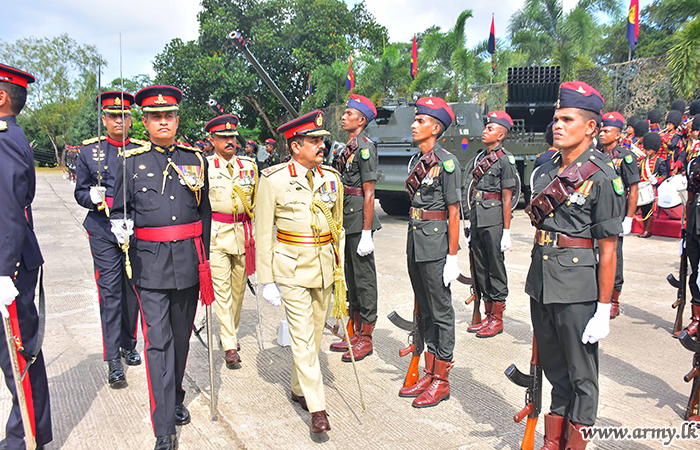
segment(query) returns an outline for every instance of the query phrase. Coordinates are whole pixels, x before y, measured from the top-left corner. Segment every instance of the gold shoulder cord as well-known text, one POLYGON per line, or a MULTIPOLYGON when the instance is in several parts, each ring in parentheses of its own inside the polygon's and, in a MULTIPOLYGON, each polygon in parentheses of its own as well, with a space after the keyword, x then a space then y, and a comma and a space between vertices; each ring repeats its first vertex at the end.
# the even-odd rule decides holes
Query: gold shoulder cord
POLYGON ((162 188, 161 195, 163 195, 166 181, 166 177, 168 174, 168 168, 172 166, 175 171, 190 189, 195 192, 195 194, 197 201, 197 205, 199 206, 201 199, 201 189, 204 185, 205 177, 204 163, 202 158, 199 153, 195 153, 199 160, 201 169, 199 177, 196 184, 192 185, 181 171, 170 159, 163 172, 163 184, 162 188))
MULTIPOLYGON (((253 191, 251 194, 250 201, 241 186, 232 181, 232 199, 234 199, 234 194, 239 198, 244 208, 246 213, 252 221, 254 218, 254 213, 256 194, 258 183, 258 174, 257 165, 253 163, 254 177, 253 191)), ((236 205, 234 200, 234 209, 233 214, 235 214, 236 205)))

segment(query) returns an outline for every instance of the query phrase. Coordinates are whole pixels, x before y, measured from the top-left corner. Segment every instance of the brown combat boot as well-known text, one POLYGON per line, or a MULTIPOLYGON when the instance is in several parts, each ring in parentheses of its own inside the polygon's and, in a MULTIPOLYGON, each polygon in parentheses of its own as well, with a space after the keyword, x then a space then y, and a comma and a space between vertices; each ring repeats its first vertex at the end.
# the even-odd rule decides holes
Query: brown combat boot
POLYGON ((467 330, 470 333, 477 333, 482 329, 487 326, 491 318, 491 315, 493 302, 484 301, 485 317, 480 323, 469 326, 467 330))
POLYGON ((697 334, 700 323, 700 306, 691 304, 691 322, 686 326, 684 330, 686 330, 691 337, 695 336, 697 334))
MULTIPOLYGON (((354 346, 359 338, 359 334, 360 328, 362 324, 361 317, 359 312, 353 312, 353 326, 354 332, 350 339, 350 344, 354 346)), ((348 348, 347 343, 345 339, 331 344, 330 346, 330 350, 336 352, 347 352, 348 348)))
POLYGON ((643 232, 639 237, 643 238, 647 238, 652 236, 652 229, 654 220, 654 216, 650 216, 647 220, 644 221, 644 225, 643 232))
POLYGON ((424 353, 425 357, 425 375, 417 381, 414 385, 401 388, 399 392, 399 397, 409 398, 413 398, 417 397, 425 391, 430 385, 433 379, 433 374, 435 359, 435 355, 427 351, 424 353))
MULTIPOLYGON (((361 323, 361 328, 358 334, 359 338, 352 347, 353 354, 355 361, 360 361, 373 353, 372 333, 376 323, 370 324, 361 323)), ((342 355, 342 362, 353 362, 349 351, 342 355)))
POLYGON ((565 434, 568 423, 568 419, 552 413, 544 415, 545 434, 544 435, 544 444, 539 450, 563 450, 565 445, 565 434))
POLYGON ((584 439, 580 431, 581 428, 586 427, 586 425, 576 424, 569 422, 567 432, 566 443, 565 450, 585 450, 588 441, 584 440, 584 439))
POLYGON ((506 306, 505 302, 493 302, 492 310, 491 315, 491 319, 486 326, 477 332, 476 336, 480 338, 487 338, 495 336, 503 332, 503 312, 506 306))
POLYGON ((419 396, 413 401, 412 406, 418 408, 424 408, 438 405, 441 401, 450 399, 450 388, 448 378, 449 372, 453 366, 454 362, 443 361, 435 358, 433 380, 429 387, 419 396))
POLYGON ((619 301, 619 297, 622 291, 614 290, 613 291, 611 300, 611 304, 610 319, 613 319, 617 317, 620 313, 619 301))

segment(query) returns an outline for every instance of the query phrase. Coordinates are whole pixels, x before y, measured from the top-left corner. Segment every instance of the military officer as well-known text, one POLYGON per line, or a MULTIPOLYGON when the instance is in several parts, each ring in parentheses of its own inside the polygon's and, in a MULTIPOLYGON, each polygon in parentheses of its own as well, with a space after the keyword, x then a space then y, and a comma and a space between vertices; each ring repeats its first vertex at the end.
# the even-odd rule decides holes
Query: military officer
POLYGON ((103 359, 108 362, 108 383, 111 388, 120 388, 126 386, 126 378, 121 362, 122 355, 128 365, 140 365, 141 359, 136 348, 137 340, 136 336, 139 305, 133 286, 126 276, 123 251, 112 232, 108 214, 113 205, 115 173, 122 162, 123 145, 127 150, 143 145, 143 141, 132 141, 128 136, 131 120, 131 106, 134 101, 133 94, 111 91, 97 95, 96 101, 101 102, 103 124, 107 130, 107 135, 84 141, 78 156, 74 196, 78 204, 89 210, 83 224, 88 234, 98 292, 103 340, 103 359))
POLYGON ((323 112, 314 111, 280 126, 277 131, 284 134, 292 157, 289 162, 270 167, 263 171, 258 192, 256 225, 258 277, 263 286, 263 298, 277 307, 283 301, 290 333, 293 362, 291 373, 291 398, 312 414, 311 431, 317 435, 331 430, 327 415, 323 383, 318 356, 322 336, 334 283, 336 299, 345 292, 342 272, 344 239, 342 225, 343 192, 339 173, 329 167, 320 165, 324 155, 323 137, 329 134, 323 127, 323 112))
POLYGON ((611 319, 616 318, 620 311, 619 304, 619 298, 624 281, 623 272, 623 236, 628 235, 631 231, 633 219, 636 212, 638 196, 638 184, 640 180, 640 173, 637 158, 630 150, 620 146, 621 133, 624 123, 624 117, 619 112, 613 111, 603 115, 601 128, 598 139, 603 151, 612 161, 617 174, 621 178, 625 192, 622 222, 623 232, 618 238, 616 253, 617 257, 615 279, 611 301, 611 319))
POLYGON ((213 143, 210 137, 206 137, 204 141, 204 145, 203 154, 207 157, 213 155, 214 153, 213 143))
MULTIPOLYGON (((686 252, 689 259, 691 274, 689 278, 689 285, 692 297, 691 300, 691 318, 689 323, 685 328, 691 336, 696 335, 700 324, 700 288, 698 285, 698 267, 700 260, 700 220, 697 219, 700 217, 700 197, 698 193, 700 189, 700 159, 696 153, 695 156, 689 161, 687 174, 688 178, 688 191, 686 235, 685 240, 686 252)), ((700 128, 700 116, 696 116, 691 125, 691 138, 697 139, 700 128)))
MULTIPOLYGON (((378 218, 374 214, 374 187, 377 177, 378 154, 375 145, 364 133, 365 128, 376 116, 376 108, 370 100, 360 95, 351 94, 341 120, 342 128, 349 133, 349 140, 345 148, 334 161, 334 165, 341 174, 345 192, 343 209, 346 238, 345 245, 345 278, 347 282, 349 311, 354 328, 354 332, 350 339, 355 360, 359 361, 373 353, 372 334, 377 318, 377 281, 374 254, 373 232, 381 228, 378 218)), ((343 362, 351 362, 351 357, 346 341, 331 344, 330 350, 346 352, 342 357, 343 362)))
POLYGON ((279 157, 276 151, 276 146, 277 144, 275 140, 271 138, 265 139, 265 145, 268 156, 264 162, 262 169, 275 165, 279 163, 279 157))
POLYGON ((468 327, 468 332, 476 333, 476 337, 487 338, 500 334, 503 330, 503 314, 508 293, 507 276, 504 259, 504 254, 511 246, 510 232, 512 195, 517 182, 514 156, 501 146, 513 124, 511 117, 503 111, 493 111, 487 114, 488 122, 482 133, 482 142, 487 148, 477 154, 471 175, 474 185, 470 200, 470 247, 473 254, 474 272, 484 301, 486 316, 482 322, 468 327))
MULTIPOLYGON (((2 210, 0 217, 0 308, 2 315, 9 318, 15 335, 21 337, 21 343, 26 351, 37 358, 30 365, 22 384, 30 417, 34 424, 36 448, 41 449, 52 440, 52 430, 49 392, 43 353, 38 347, 39 317, 34 300, 39 270, 44 261, 34 232, 31 206, 35 193, 35 175, 33 151, 16 119, 26 103, 28 84, 35 82, 34 76, 12 67, 0 63, 0 206, 2 210)), ((12 406, 6 426, 4 443, 8 449, 25 449, 24 431, 12 365, 7 345, 0 345, 0 363, 7 387, 12 392, 12 406)), ((29 362, 24 355, 17 352, 18 368, 23 371, 29 362)), ((4 328, 0 327, 0 333, 5 343, 4 328)))
POLYGON ((225 361, 229 369, 241 363, 238 335, 243 299, 247 282, 247 277, 255 272, 255 252, 252 221, 254 214, 255 195, 258 182, 257 166, 252 158, 234 155, 237 132, 238 117, 231 115, 222 115, 206 123, 205 130, 210 132, 216 154, 209 158, 209 193, 212 212, 212 225, 210 255, 210 261, 216 301, 215 305, 216 315, 219 327, 219 334, 225 354, 225 361))
POLYGON ((617 237, 622 231, 622 218, 624 186, 612 167, 607 164, 608 158, 592 146, 593 138, 598 127, 603 99, 595 89, 583 82, 566 82, 561 85, 560 97, 554 118, 554 145, 562 152, 540 168, 534 183, 534 198, 526 210, 536 228, 534 249, 524 291, 530 296, 531 315, 542 368, 552 387, 551 412, 545 416, 545 450, 565 449, 576 450, 585 448, 586 444, 579 430, 595 424, 598 401, 598 341, 609 335, 610 304, 615 274, 617 237), (594 250, 594 239, 599 247, 599 263, 594 250))
POLYGON ((151 140, 145 145, 125 152, 126 199, 122 192, 122 169, 120 165, 115 181, 113 233, 123 243, 125 231, 134 227, 134 242, 130 253, 133 270, 133 279, 140 301, 152 420, 157 450, 169 450, 177 447, 176 426, 190 423, 189 413, 183 403, 185 394, 182 384, 200 289, 203 302, 210 304, 214 299, 209 271, 198 269, 208 265, 211 224, 211 214, 206 160, 195 148, 174 145, 179 119, 177 113, 183 92, 171 86, 151 86, 138 91, 134 100, 142 108, 144 125, 151 140), (129 222, 125 220, 123 207, 126 200, 129 222))
POLYGON ((451 107, 442 99, 437 97, 424 97, 417 101, 415 118, 411 127, 413 140, 418 144, 422 154, 406 181, 406 188, 412 199, 407 240, 407 255, 408 271, 418 308, 423 319, 423 329, 426 347, 425 358, 425 375, 415 385, 401 389, 398 396, 414 398, 413 406, 419 408, 434 406, 449 398, 450 393, 448 375, 453 365, 453 352, 455 340, 455 315, 451 300, 450 283, 458 278, 459 272, 457 257, 459 234, 459 202, 461 198, 461 170, 456 158, 440 146, 438 140, 455 119, 451 107))

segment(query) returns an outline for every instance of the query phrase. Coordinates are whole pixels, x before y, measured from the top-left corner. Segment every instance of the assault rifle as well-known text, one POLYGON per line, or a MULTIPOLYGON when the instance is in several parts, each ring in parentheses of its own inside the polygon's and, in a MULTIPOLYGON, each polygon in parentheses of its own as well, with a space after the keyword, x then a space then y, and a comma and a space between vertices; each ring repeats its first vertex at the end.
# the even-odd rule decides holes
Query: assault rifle
POLYGON ((521 450, 534 450, 535 431, 542 404, 542 373, 537 346, 534 334, 533 333, 532 350, 532 354, 530 364, 530 374, 526 375, 519 371, 513 363, 506 369, 505 374, 509 380, 519 386, 526 388, 525 407, 518 413, 514 417, 515 422, 519 423, 527 416, 526 430, 521 445, 521 450))
POLYGON ((424 349, 424 341, 422 317, 419 310, 417 302, 414 297, 414 306, 413 321, 408 321, 402 318, 393 310, 387 317, 393 324, 402 329, 409 332, 408 340, 409 344, 406 348, 399 350, 400 358, 412 353, 412 357, 405 379, 403 387, 413 386, 417 382, 420 377, 418 368, 421 355, 424 349))
MULTIPOLYGON (((684 245, 682 252, 678 279, 672 274, 667 275, 667 280, 671 286, 677 289, 677 297, 675 301, 671 306, 674 309, 676 309, 676 316, 673 329, 673 337, 679 337, 679 335, 683 329, 683 315, 686 302, 688 259, 687 252, 684 245)), ((682 231, 682 240, 685 240, 686 232, 684 228, 682 231)))
POLYGON ((689 383, 692 379, 692 387, 687 407, 684 416, 685 421, 691 420, 696 422, 700 421, 700 341, 690 336, 686 329, 679 334, 678 338, 685 349, 694 352, 693 361, 693 368, 688 374, 684 376, 684 381, 689 383))
MULTIPOLYGON (((469 259, 471 278, 466 277, 460 274, 457 280, 462 283, 470 286, 471 296, 464 302, 467 306, 471 303, 474 302, 472 318, 472 325, 479 324, 482 320, 480 309, 481 300, 482 294, 476 280, 475 267, 473 259, 473 252, 470 245, 469 248, 469 259)), ((468 227, 464 227, 464 233, 466 238, 469 239, 470 230, 468 227)))

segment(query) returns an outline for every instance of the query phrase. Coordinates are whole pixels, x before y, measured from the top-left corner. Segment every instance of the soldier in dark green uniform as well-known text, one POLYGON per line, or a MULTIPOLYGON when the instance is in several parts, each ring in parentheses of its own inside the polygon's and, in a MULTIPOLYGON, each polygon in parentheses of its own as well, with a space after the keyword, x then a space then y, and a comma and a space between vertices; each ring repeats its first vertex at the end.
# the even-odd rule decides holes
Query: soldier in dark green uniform
POLYGON ((428 97, 417 100, 415 119, 411 127, 413 139, 418 145, 422 154, 406 181, 406 188, 412 200, 407 240, 407 254, 408 270, 418 308, 422 316, 424 337, 426 346, 425 359, 425 375, 413 386, 402 388, 398 394, 402 397, 416 397, 412 405, 419 408, 434 406, 450 397, 448 374, 454 364, 452 360, 455 340, 455 314, 451 302, 450 283, 458 278, 459 272, 457 257, 459 234, 459 203, 461 196, 461 171, 457 159, 439 145, 438 140, 454 120, 454 112, 442 98, 428 97))
POLYGON ((531 316, 542 368, 552 387, 550 414, 545 415, 545 449, 584 449, 587 444, 580 432, 581 427, 595 425, 598 404, 598 341, 609 335, 610 305, 615 274, 617 237, 622 231, 621 217, 624 201, 624 186, 605 156, 593 147, 592 140, 598 126, 603 99, 595 89, 582 82, 567 82, 561 85, 560 98, 554 118, 554 145, 562 152, 540 167, 533 183, 534 198, 526 210, 537 229, 525 291, 531 298, 531 316), (599 249, 599 263, 594 250, 594 239, 599 249))
MULTIPOLYGON (((692 295, 691 304, 691 319, 685 330, 692 336, 697 333, 700 323, 700 288, 697 281, 698 277, 698 266, 700 262, 700 213, 700 197, 698 193, 700 189, 700 158, 696 156, 690 160, 687 167, 688 185, 688 197, 686 217, 687 217, 686 232, 685 242, 682 242, 685 246, 689 261, 691 272, 689 279, 689 287, 692 295)), ((692 121, 691 132, 696 135, 700 129, 700 116, 696 116, 692 121)))
MULTIPOLYGON (((364 133, 364 129, 376 116, 376 108, 368 98, 353 93, 349 99, 341 121, 343 129, 349 133, 348 144, 335 161, 335 166, 341 174, 345 192, 343 211, 345 234, 345 275, 350 313, 354 326, 354 333, 350 340, 355 360, 361 360, 373 353, 372 334, 377 318, 377 281, 374 254, 373 232, 381 228, 378 218, 374 214, 374 188, 377 177, 378 154, 375 145, 364 133)), ((331 345, 331 350, 347 352, 341 357, 344 362, 351 362, 351 356, 345 340, 331 345)))
POLYGON ((488 122, 482 134, 482 141, 487 147, 477 154, 472 174, 473 186, 470 195, 470 246, 473 253, 474 273, 485 303, 486 316, 482 322, 468 327, 468 332, 476 332, 477 337, 484 338, 493 337, 503 331, 503 313, 508 292, 507 276, 504 260, 504 254, 511 246, 510 230, 512 193, 517 181, 514 156, 501 146, 513 124, 511 117, 503 111, 492 111, 487 116, 488 122))
POLYGON ((616 318, 620 311, 619 304, 619 298, 624 281, 623 272, 623 235, 628 235, 631 231, 633 219, 635 214, 638 196, 638 184, 640 180, 640 172, 637 158, 631 150, 625 148, 620 145, 621 133, 624 123, 624 117, 618 112, 610 112, 603 115, 602 124, 598 139, 603 152, 610 157, 617 173, 621 177, 625 190, 625 206, 622 212, 622 218, 623 234, 618 238, 617 251, 617 261, 614 287, 611 302, 611 319, 616 318))

